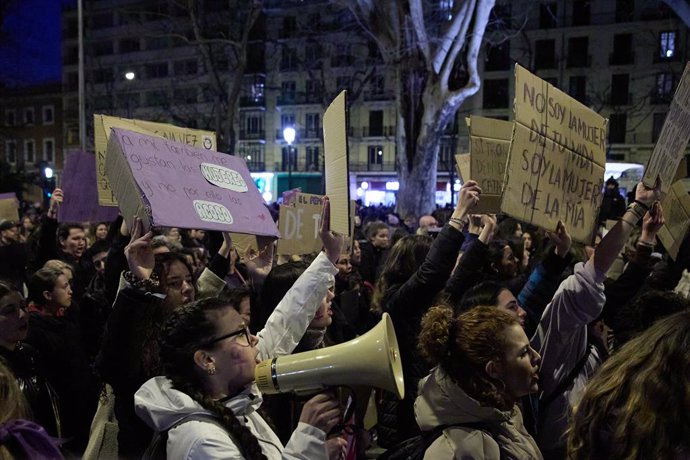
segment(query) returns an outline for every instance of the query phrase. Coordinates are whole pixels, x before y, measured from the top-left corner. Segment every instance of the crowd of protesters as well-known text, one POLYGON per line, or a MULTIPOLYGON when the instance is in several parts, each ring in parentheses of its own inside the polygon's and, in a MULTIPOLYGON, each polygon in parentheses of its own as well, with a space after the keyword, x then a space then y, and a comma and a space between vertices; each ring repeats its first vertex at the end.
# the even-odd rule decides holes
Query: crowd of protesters
POLYGON ((690 237, 686 237, 673 259, 656 240, 665 221, 659 191, 639 184, 626 205, 612 181, 608 182, 598 226, 589 244, 574 243, 563 222, 551 233, 506 216, 478 215, 472 212, 482 195, 478 184, 470 180, 461 187, 456 205, 433 210, 427 215, 397 215, 391 207, 356 205, 355 234, 349 239, 330 230, 330 202, 324 198, 320 232, 322 252, 276 258, 272 242, 243 252, 228 234, 197 229, 167 228, 146 229, 138 218, 122 216, 113 222, 66 223, 56 220, 63 193, 56 189, 46 210, 29 209, 18 222, 0 219, 0 458, 140 458, 351 459, 362 458, 491 459, 690 459, 690 305, 689 294, 690 237), (342 395, 329 391, 315 395, 262 395, 254 381, 254 368, 260 360, 341 344, 370 331, 388 312, 395 328, 404 375, 405 397, 401 400, 381 389, 355 389, 357 404, 353 416, 344 420, 342 395))

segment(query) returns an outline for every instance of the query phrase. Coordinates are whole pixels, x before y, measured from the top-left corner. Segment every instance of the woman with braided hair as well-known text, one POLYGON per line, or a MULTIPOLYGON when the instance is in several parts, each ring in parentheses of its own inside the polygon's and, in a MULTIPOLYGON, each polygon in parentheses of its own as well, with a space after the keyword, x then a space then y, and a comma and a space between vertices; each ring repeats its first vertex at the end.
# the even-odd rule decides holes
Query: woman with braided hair
POLYGON ((343 237, 330 232, 330 204, 325 198, 320 236, 325 249, 299 278, 278 305, 262 330, 255 336, 251 334, 242 316, 226 301, 219 299, 206 299, 190 303, 173 311, 164 325, 160 338, 160 360, 164 375, 148 380, 135 394, 135 408, 137 415, 158 432, 167 432, 166 454, 168 458, 295 459, 328 459, 326 435, 340 420, 340 409, 335 398, 324 394, 317 395, 305 405, 296 429, 285 447, 257 411, 262 401, 261 393, 253 382, 255 366, 261 360, 291 353, 300 341, 328 290, 327 282, 337 271, 335 264, 340 254, 343 237))

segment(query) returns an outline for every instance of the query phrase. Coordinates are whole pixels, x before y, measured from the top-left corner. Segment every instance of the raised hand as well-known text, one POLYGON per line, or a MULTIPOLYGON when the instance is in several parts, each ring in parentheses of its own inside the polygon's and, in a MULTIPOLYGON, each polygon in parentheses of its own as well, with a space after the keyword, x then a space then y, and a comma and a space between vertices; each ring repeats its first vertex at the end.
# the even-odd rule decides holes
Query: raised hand
POLYGON ((653 188, 649 188, 642 182, 638 183, 635 193, 635 200, 641 202, 649 208, 655 201, 659 201, 661 197, 661 179, 658 177, 653 188))
POLYGON ((479 201, 481 190, 476 181, 469 180, 465 183, 460 190, 457 205, 452 217, 461 218, 468 214, 476 205, 479 201))
POLYGON ((124 251, 128 264, 130 272, 138 279, 145 280, 150 278, 155 264, 155 258, 151 246, 151 242, 153 235, 151 231, 142 236, 142 231, 143 225, 140 218, 135 217, 129 244, 125 247, 124 251))
POLYGON ((59 188, 54 189, 50 199, 48 213, 48 217, 53 218, 57 218, 57 214, 58 210, 64 199, 64 195, 62 190, 59 188))
POLYGON ((324 251, 331 262, 335 265, 340 257, 344 242, 344 236, 340 234, 331 231, 330 228, 331 215, 330 202, 328 197, 324 197, 321 218, 321 223, 319 235, 324 247, 324 251))
POLYGON ((665 223, 662 206, 660 202, 656 201, 645 214, 643 218, 640 240, 649 243, 654 243, 657 233, 665 223))
POLYGON ((309 400, 304 406, 299 421, 310 425, 320 429, 328 434, 332 428, 341 421, 341 408, 336 398, 332 394, 326 393, 320 393, 309 400))
POLYGON ((555 232, 547 232, 550 239, 554 242, 555 246, 555 253, 560 257, 565 257, 568 253, 572 244, 572 239, 565 226, 562 221, 559 220, 557 227, 555 232))

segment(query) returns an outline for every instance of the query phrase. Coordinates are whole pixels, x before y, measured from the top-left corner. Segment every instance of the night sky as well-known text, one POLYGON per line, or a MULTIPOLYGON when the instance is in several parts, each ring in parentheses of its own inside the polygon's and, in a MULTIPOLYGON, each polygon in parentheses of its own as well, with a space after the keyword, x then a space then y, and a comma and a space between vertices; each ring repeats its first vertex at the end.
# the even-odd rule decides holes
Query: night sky
POLYGON ((61 32, 60 15, 62 4, 75 4, 77 0, 0 0, 3 4, 8 5, 4 20, 0 27, 0 81, 9 86, 19 86, 61 80, 61 53, 60 36, 61 32))

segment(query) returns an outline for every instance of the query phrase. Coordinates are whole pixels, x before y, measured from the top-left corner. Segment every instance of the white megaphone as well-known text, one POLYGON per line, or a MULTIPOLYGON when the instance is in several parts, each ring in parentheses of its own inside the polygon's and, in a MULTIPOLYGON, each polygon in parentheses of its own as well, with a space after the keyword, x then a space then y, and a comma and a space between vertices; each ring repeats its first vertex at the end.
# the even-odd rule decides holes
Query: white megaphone
POLYGON ((256 367, 255 378, 258 387, 265 395, 295 391, 311 391, 335 386, 358 385, 372 386, 384 389, 397 395, 399 399, 404 399, 404 386, 401 360, 394 328, 389 315, 385 312, 379 324, 365 334, 347 342, 333 346, 261 361, 256 367))

